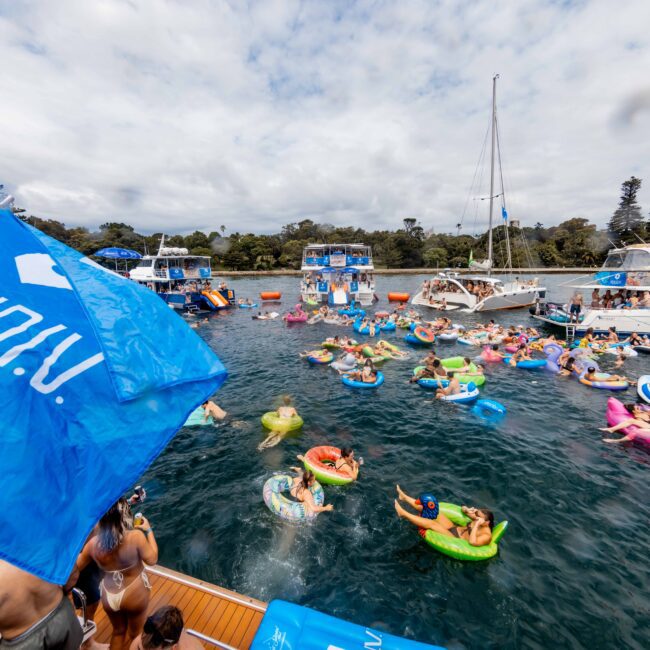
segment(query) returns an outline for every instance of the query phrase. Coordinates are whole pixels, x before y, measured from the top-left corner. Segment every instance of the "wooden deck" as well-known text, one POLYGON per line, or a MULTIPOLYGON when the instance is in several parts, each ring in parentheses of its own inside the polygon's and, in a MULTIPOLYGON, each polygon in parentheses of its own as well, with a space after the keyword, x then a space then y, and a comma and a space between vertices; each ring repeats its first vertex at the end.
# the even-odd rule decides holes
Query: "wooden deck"
MULTIPOLYGON (((155 566, 146 569, 153 587, 149 607, 149 614, 164 605, 174 605, 182 611, 186 630, 199 638, 206 648, 221 648, 225 650, 240 649, 245 650, 249 648, 266 610, 266 604, 262 602, 196 579, 163 567, 155 566)), ((98 628, 95 638, 99 643, 108 643, 112 628, 101 604, 95 618, 98 628)))

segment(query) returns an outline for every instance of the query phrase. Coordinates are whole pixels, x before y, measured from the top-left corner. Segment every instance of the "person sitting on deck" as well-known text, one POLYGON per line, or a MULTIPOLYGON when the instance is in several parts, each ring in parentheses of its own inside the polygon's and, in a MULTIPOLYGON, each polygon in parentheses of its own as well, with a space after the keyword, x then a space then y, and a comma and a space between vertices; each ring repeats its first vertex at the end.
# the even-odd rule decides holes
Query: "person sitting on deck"
POLYGON ((200 405, 204 412, 204 422, 207 422, 209 417, 212 416, 216 420, 223 420, 227 416, 227 412, 222 409, 214 402, 210 400, 208 400, 200 405))
POLYGON ((480 509, 462 506, 462 512, 472 520, 467 526, 457 526, 450 519, 440 512, 438 500, 431 493, 423 493, 417 501, 408 495, 397 485, 398 498, 394 500, 395 509, 399 517, 405 519, 423 531, 429 529, 447 536, 466 540, 473 546, 484 546, 489 544, 492 538, 492 531, 494 524, 494 514, 489 510, 484 508, 480 509), (419 516, 409 512, 398 502, 404 501, 419 512, 419 516))
POLYGON ((181 611, 177 607, 169 605, 158 608, 145 622, 142 634, 135 638, 130 646, 130 650, 202 650, 203 646, 196 637, 191 636, 183 629, 184 625, 181 611))
POLYGON ((71 603, 60 586, 45 581, 5 561, 0 559, 0 648, 14 648, 22 650, 40 649, 57 650, 79 650, 83 637, 82 630, 71 603))

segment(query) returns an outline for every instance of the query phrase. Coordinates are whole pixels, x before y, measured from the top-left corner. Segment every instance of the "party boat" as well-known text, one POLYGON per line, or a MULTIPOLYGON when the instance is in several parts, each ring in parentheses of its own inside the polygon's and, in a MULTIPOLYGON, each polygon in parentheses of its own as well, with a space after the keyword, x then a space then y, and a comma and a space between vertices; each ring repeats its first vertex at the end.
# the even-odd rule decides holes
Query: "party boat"
POLYGON ((584 304, 577 322, 572 323, 568 304, 540 301, 529 310, 533 317, 549 325, 570 329, 577 334, 585 333, 591 327, 596 334, 605 334, 610 327, 615 327, 619 334, 629 334, 633 332, 650 335, 650 244, 641 243, 611 249, 600 271, 591 277, 586 276, 582 282, 578 279, 566 285, 578 292, 584 292, 584 304))
POLYGON ((374 269, 371 247, 363 244, 310 244, 303 249, 302 269, 303 276, 300 287, 302 300, 310 305, 325 302, 332 306, 342 306, 354 301, 366 306, 370 305, 376 300, 375 291, 374 269))
POLYGON ((519 278, 512 279, 512 259, 509 235, 509 230, 516 224, 508 222, 501 166, 496 105, 496 82, 500 75, 494 75, 493 80, 491 130, 491 155, 487 260, 481 262, 470 260, 469 267, 478 270, 476 274, 462 277, 457 273, 447 270, 424 282, 412 300, 412 304, 443 310, 461 308, 470 312, 482 312, 526 307, 535 303, 537 299, 544 296, 546 289, 539 286, 537 278, 522 282, 519 278), (492 276, 493 258, 493 232, 498 226, 493 226, 494 199, 500 198, 505 237, 506 259, 505 266, 511 279, 503 280, 492 276), (500 191, 496 195, 495 178, 495 152, 499 167, 500 191))
POLYGON ((211 261, 210 256, 190 255, 187 248, 165 247, 163 234, 157 255, 144 255, 136 267, 130 271, 130 278, 139 283, 147 285, 159 295, 172 308, 187 311, 215 311, 229 308, 235 303, 235 294, 233 290, 225 288, 214 289, 211 285, 211 261))

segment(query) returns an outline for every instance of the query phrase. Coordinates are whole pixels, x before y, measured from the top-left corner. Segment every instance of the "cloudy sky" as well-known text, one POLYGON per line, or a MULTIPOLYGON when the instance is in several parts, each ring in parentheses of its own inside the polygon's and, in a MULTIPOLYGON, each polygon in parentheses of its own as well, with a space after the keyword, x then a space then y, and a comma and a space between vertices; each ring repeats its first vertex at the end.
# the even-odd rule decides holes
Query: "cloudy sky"
POLYGON ((394 228, 405 217, 417 217, 426 228, 450 232, 466 209, 465 232, 473 232, 485 217, 484 207, 469 191, 489 121, 491 77, 499 72, 499 114, 505 178, 511 217, 551 225, 573 216, 585 216, 602 225, 616 206, 621 182, 633 174, 646 179, 639 198, 646 214, 650 207, 650 0, 422 0, 371 1, 211 0, 0 0, 0 180, 31 213, 93 228, 107 219, 129 222, 142 231, 212 229, 223 223, 230 231, 275 232, 282 224, 304 218, 342 225, 394 228))

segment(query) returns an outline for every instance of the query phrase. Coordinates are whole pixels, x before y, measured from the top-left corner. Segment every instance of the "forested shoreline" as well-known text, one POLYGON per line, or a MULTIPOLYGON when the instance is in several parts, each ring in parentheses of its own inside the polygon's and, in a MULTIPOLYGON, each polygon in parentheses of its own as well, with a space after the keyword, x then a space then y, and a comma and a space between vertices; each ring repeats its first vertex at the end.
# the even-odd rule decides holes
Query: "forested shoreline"
MULTIPOLYGON (((165 234, 165 245, 186 248, 191 254, 212 256, 214 269, 241 271, 295 270, 300 267, 303 247, 311 243, 364 243, 373 247, 375 266, 386 269, 451 268, 467 267, 470 259, 481 260, 487 256, 487 231, 476 235, 464 234, 459 224, 456 234, 426 230, 415 218, 406 218, 393 230, 367 231, 361 228, 334 226, 306 219, 286 225, 277 234, 228 233, 226 226, 217 226, 209 233, 196 231, 189 235, 165 234)), ((610 219, 607 228, 600 229, 583 217, 569 218, 556 226, 546 227, 541 223, 522 228, 505 222, 493 228, 494 242, 494 267, 507 267, 507 238, 510 243, 512 266, 522 268, 587 267, 600 266, 608 250, 615 245, 638 243, 650 237, 650 222, 645 219, 636 198, 642 180, 632 177, 623 183, 618 207, 610 219)), ((91 255, 101 248, 115 246, 151 254, 157 251, 162 234, 140 235, 128 224, 107 221, 95 233, 81 227, 69 228, 57 220, 44 219, 16 209, 22 219, 46 233, 87 255, 91 255)))

